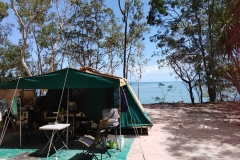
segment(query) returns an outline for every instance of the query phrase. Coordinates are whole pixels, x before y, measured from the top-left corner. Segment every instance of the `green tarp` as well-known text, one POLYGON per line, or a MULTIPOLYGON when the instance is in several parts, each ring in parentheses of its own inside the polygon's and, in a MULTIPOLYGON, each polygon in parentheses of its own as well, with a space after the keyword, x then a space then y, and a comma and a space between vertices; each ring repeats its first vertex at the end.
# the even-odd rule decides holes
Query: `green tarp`
POLYGON ((103 77, 96 75, 84 72, 75 69, 69 68, 65 69, 50 73, 37 76, 28 77, 26 78, 22 78, 12 81, 1 84, 0 85, 0 89, 15 89, 16 87, 19 89, 62 89, 64 85, 65 79, 66 81, 64 89, 65 88, 100 88, 115 87, 119 87, 120 83, 118 79, 109 78, 107 77, 103 77))
POLYGON ((151 127, 152 125, 149 115, 145 112, 142 106, 137 99, 129 84, 123 78, 101 74, 92 73, 78 70, 70 68, 66 68, 61 70, 54 72, 46 74, 18 79, 0 84, 0 90, 5 89, 61 89, 82 88, 86 90, 85 100, 84 105, 82 112, 90 118, 95 118, 95 120, 101 119, 103 109, 111 107, 106 99, 107 95, 107 90, 110 88, 118 88, 123 86, 125 90, 130 109, 130 112, 124 113, 121 114, 121 128, 131 128, 135 125, 138 127, 143 126, 147 126, 151 127))

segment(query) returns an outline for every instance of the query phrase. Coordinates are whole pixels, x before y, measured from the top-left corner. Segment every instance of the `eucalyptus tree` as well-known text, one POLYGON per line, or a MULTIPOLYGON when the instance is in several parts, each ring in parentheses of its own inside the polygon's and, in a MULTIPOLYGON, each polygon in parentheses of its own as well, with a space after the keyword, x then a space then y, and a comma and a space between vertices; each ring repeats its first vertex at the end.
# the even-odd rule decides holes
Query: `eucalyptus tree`
POLYGON ((8 12, 8 8, 9 8, 8 4, 4 3, 5 2, 0 1, 0 21, 1 21, 6 17, 9 15, 8 12))
MULTIPOLYGON (((219 53, 219 49, 217 45, 217 40, 214 36, 214 26, 217 22, 213 20, 213 15, 221 1, 207 0, 202 1, 198 0, 151 0, 149 3, 151 7, 149 12, 148 19, 148 24, 153 25, 158 27, 158 33, 151 37, 151 41, 156 42, 158 47, 162 49, 159 55, 163 55, 163 59, 168 60, 166 59, 177 52, 187 54, 182 56, 188 56, 197 57, 197 59, 192 57, 192 62, 189 63, 195 63, 196 68, 192 68, 199 74, 198 79, 192 81, 192 83, 201 81, 207 88, 209 99, 212 103, 216 100, 217 92, 216 93, 218 75, 216 74, 217 66, 216 56, 223 53, 219 53), (202 68, 201 72, 199 72, 199 68, 202 68)), ((187 72, 190 70, 186 70, 186 74, 187 72)), ((180 77, 182 76, 178 74, 180 77)), ((192 84, 193 86, 196 84, 192 84)))
POLYGON ((198 57, 190 54, 186 54, 180 53, 177 50, 176 52, 171 55, 170 55, 167 57, 168 63, 174 71, 180 78, 184 83, 189 93, 192 105, 193 104, 195 104, 195 99, 194 94, 193 92, 196 84, 198 84, 194 82, 197 81, 199 77, 199 73, 195 71, 197 70, 196 69, 199 64, 197 60, 198 57))
POLYGON ((21 49, 20 56, 21 63, 28 76, 32 76, 32 74, 29 69, 29 68, 26 63, 25 58, 26 51, 29 47, 29 35, 32 31, 33 27, 33 24, 40 18, 42 18, 43 13, 51 6, 52 2, 52 0, 43 0, 45 1, 39 0, 10 0, 10 4, 11 8, 14 12, 17 19, 19 25, 19 29, 21 33, 22 38, 20 40, 21 49))
MULTIPOLYGON (((13 45, 9 39, 10 34, 11 35, 14 25, 10 23, 4 24, 1 23, 0 26, 0 82, 3 82, 11 80, 16 78, 17 76, 22 75, 21 69, 19 69, 19 65, 20 65, 18 60, 20 54, 19 49, 17 46, 13 45)), ((0 1, 0 22, 9 15, 8 12, 9 7, 8 4, 5 3, 0 1)))
MULTIPOLYGON (((4 42, 6 42, 7 39, 9 34, 10 34, 13 26, 13 24, 5 25, 5 26, 1 24, 0 31, 0 42, 1 46, 4 42)), ((8 8, 9 8, 8 4, 5 3, 0 1, 0 22, 9 15, 8 12, 8 8)))
POLYGON ((114 74, 115 70, 119 68, 122 64, 121 54, 123 51, 123 37, 122 26, 119 22, 118 24, 118 19, 114 18, 111 18, 110 21, 104 24, 104 27, 107 34, 104 38, 104 42, 102 43, 103 49, 103 50, 107 55, 104 61, 103 60, 103 65, 102 69, 108 73, 113 74, 114 74))
POLYGON ((67 43, 67 38, 64 37, 64 33, 70 28, 71 24, 68 23, 68 17, 71 11, 70 5, 70 1, 66 0, 62 0, 62 1, 55 0, 53 3, 51 8, 45 12, 44 13, 44 17, 43 17, 37 21, 36 22, 33 26, 33 30, 31 36, 31 37, 35 43, 33 50, 37 55, 37 65, 39 69, 39 74, 42 74, 44 72, 52 72, 56 70, 57 69, 62 67, 61 64, 64 60, 65 56, 64 49, 67 43))
POLYGON ((123 60, 123 77, 128 79, 128 75, 129 69, 128 69, 130 61, 133 60, 131 57, 134 57, 134 50, 139 43, 141 43, 142 39, 144 39, 144 35, 148 32, 149 32, 150 28, 148 28, 146 23, 144 19, 145 19, 145 16, 143 10, 144 3, 142 1, 138 0, 127 0, 122 3, 121 0, 118 0, 119 9, 120 9, 122 16, 122 20, 124 24, 124 41, 123 60))
POLYGON ((24 70, 19 66, 21 66, 21 62, 19 61, 20 53, 20 47, 10 43, 9 43, 5 45, 4 46, 0 45, 0 82, 4 82, 15 79, 18 77, 21 77, 26 76, 24 70))
POLYGON ((150 60, 150 58, 146 58, 144 54, 145 47, 143 43, 139 43, 136 48, 136 53, 132 59, 129 64, 130 65, 129 69, 129 73, 130 72, 132 73, 130 77, 133 76, 134 76, 135 79, 138 85, 137 92, 138 99, 140 100, 140 84, 144 70, 144 69, 147 65, 150 60))
POLYGON ((98 69, 102 67, 102 63, 106 55, 103 51, 104 35, 107 35, 104 28, 105 24, 109 22, 113 18, 114 14, 112 9, 105 7, 103 0, 90 0, 92 1, 84 0, 74 0, 70 2, 74 9, 72 15, 69 19, 69 23, 71 23, 71 29, 66 33, 68 40, 67 48, 66 48, 68 56, 70 57, 71 63, 74 63, 81 67, 84 66, 92 67, 98 69))

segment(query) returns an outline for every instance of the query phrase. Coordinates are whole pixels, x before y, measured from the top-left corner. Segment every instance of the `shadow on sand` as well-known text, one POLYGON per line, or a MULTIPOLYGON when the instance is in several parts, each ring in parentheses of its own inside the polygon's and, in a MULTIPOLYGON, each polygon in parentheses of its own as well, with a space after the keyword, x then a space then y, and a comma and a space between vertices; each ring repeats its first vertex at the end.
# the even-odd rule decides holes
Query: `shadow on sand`
POLYGON ((153 123, 164 124, 160 131, 171 133, 167 140, 168 142, 168 151, 175 157, 187 159, 197 159, 201 160, 208 159, 213 159, 214 156, 216 160, 217 159, 225 159, 222 157, 228 156, 233 159, 238 159, 240 156, 240 152, 236 149, 240 147, 240 103, 226 102, 228 103, 215 103, 197 104, 195 107, 189 104, 177 103, 167 103, 148 105, 144 107, 150 108, 155 110, 151 112, 147 112, 150 116, 153 123), (232 147, 235 147, 234 152, 232 147))

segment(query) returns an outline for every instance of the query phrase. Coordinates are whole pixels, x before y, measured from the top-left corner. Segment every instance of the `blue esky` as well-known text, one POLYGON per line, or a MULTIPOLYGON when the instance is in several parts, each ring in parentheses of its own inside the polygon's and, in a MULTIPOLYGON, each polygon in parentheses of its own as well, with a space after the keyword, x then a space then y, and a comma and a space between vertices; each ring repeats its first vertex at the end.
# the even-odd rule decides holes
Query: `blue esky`
MULTIPOLYGON (((142 82, 154 82, 171 81, 176 81, 173 70, 169 68, 166 68, 158 69, 157 61, 157 57, 153 57, 155 58, 151 58, 151 60, 148 64, 144 69, 144 72, 142 76, 142 82)), ((151 27, 151 29, 150 33, 146 34, 145 37, 145 49, 144 53, 146 58, 150 58, 154 51, 157 51, 156 44, 150 42, 149 38, 157 32, 156 28, 151 27)), ((118 5, 118 0, 105 0, 106 2, 107 7, 109 7, 113 9, 117 17, 121 17, 120 11, 118 5)), ((21 36, 19 32, 15 26, 15 31, 14 29, 11 37, 15 37, 11 39, 13 43, 17 44, 19 39, 21 38, 21 36)), ((13 22, 17 20, 16 16, 14 15, 12 10, 10 9, 10 16, 2 21, 6 23, 9 22, 13 22)), ((149 0, 141 0, 144 4, 144 11, 147 17, 147 14, 149 10, 149 6, 148 4, 149 0)), ((122 70, 117 70, 115 74, 119 76, 122 76, 122 70)), ((9 1, 7 0, 2 0, 5 2, 9 3, 9 1)), ((124 0, 120 1, 124 2, 124 0)))

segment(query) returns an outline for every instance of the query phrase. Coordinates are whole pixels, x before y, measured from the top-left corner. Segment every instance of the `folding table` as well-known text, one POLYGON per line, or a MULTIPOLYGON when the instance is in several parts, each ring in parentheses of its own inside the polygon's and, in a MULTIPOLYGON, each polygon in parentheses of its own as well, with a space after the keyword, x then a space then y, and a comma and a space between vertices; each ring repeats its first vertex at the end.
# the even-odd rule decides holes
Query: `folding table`
POLYGON ((58 150, 59 150, 65 147, 68 149, 68 148, 61 138, 61 134, 59 134, 59 131, 64 129, 70 126, 70 124, 47 124, 49 125, 45 125, 41 127, 39 127, 39 130, 43 130, 45 133, 49 141, 48 142, 43 149, 42 152, 44 151, 48 144, 49 142, 49 148, 48 152, 47 157, 48 158, 51 146, 52 147, 53 147, 56 153, 56 156, 58 156, 58 150), (54 143, 56 143, 60 139, 63 144, 63 146, 58 149, 56 149, 55 145, 54 147, 54 143), (55 135, 56 134, 57 134, 57 138, 55 142, 53 143, 54 142, 52 142, 55 135), (50 137, 47 133, 47 131, 51 131, 52 129, 52 134, 50 137))

